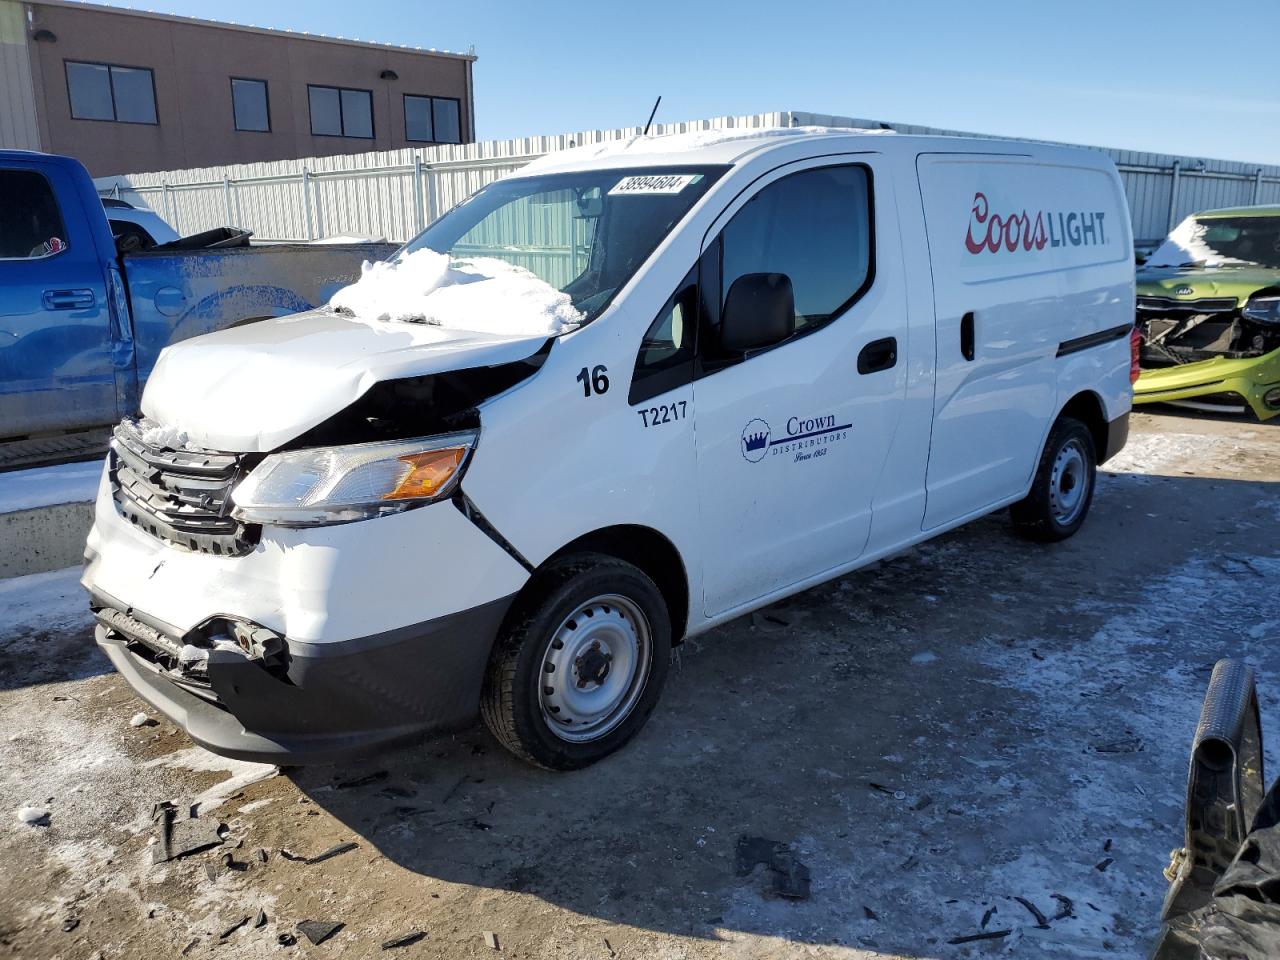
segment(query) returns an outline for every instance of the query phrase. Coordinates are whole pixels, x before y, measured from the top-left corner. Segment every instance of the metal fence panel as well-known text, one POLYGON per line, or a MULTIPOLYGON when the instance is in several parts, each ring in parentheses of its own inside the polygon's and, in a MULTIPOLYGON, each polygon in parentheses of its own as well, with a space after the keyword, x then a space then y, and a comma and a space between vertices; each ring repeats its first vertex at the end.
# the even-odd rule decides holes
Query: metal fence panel
MULTIPOLYGON (((185 235, 228 224, 251 230, 261 241, 299 241, 353 235, 400 242, 411 238, 429 222, 489 182, 513 172, 532 159, 550 151, 629 138, 642 133, 638 126, 475 143, 98 178, 98 192, 152 208, 185 235)), ((1135 243, 1148 246, 1160 240, 1176 222, 1192 212, 1217 207, 1280 202, 1280 167, 1094 147, 1108 154, 1120 169, 1133 219, 1135 243)), ((959 131, 849 117, 791 111, 653 125, 652 134, 668 134, 698 130, 810 125, 870 128, 888 127, 902 133, 976 136, 959 131)), ((571 267, 564 253, 548 252, 564 246, 567 238, 531 230, 529 247, 544 247, 538 262, 548 270, 553 262, 571 267)))

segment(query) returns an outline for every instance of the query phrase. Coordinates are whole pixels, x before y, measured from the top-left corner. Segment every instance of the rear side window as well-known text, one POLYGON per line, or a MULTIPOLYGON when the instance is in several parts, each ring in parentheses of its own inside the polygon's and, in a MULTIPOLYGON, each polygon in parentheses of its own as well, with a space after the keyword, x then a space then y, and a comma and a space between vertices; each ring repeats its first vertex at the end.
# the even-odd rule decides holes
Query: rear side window
POLYGON ((0 169, 0 259, 31 259, 52 256, 67 248, 67 234, 52 187, 43 174, 26 170, 0 169))
POLYGON ((797 333, 826 323, 865 290, 871 276, 872 227, 869 173, 865 166, 853 165, 804 171, 785 177, 763 188, 737 212, 721 234, 723 254, 721 302, 736 279, 750 273, 782 273, 791 278, 795 299, 797 333))

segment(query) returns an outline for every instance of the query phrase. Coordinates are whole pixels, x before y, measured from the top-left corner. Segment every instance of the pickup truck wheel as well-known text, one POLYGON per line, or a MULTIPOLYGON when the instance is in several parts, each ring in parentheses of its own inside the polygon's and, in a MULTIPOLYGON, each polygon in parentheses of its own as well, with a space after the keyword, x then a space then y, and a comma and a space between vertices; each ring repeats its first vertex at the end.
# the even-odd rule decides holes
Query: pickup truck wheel
POLYGON ((1054 424, 1044 448, 1030 491, 1024 499, 1012 505, 1010 511, 1016 529, 1020 535, 1038 542, 1057 542, 1072 536, 1082 525, 1090 508, 1096 480, 1096 453, 1091 433, 1083 423, 1070 417, 1062 417, 1054 424))
POLYGON ((493 651, 481 699, 482 715, 488 728, 504 747, 528 762, 554 771, 582 768, 619 749, 637 733, 657 703, 670 660, 671 630, 668 611, 660 591, 649 577, 633 565, 603 554, 580 554, 557 561, 538 575, 493 651))

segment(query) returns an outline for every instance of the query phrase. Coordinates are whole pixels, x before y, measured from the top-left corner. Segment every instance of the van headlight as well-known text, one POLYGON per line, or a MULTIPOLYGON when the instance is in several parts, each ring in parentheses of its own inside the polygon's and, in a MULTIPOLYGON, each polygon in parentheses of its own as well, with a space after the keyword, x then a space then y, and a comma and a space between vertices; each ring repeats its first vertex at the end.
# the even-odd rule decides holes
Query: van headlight
POLYGON ((456 486, 478 437, 474 431, 430 438, 311 449, 273 454, 264 459, 232 492, 233 516, 240 521, 290 527, 341 523, 381 516, 450 496, 456 486))

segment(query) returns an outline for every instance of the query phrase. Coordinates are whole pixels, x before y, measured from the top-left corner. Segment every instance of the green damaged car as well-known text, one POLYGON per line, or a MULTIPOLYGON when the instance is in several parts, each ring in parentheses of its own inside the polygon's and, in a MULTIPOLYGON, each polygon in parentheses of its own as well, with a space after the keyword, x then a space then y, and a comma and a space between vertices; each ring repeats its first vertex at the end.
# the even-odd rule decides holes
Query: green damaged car
POLYGON ((1264 421, 1280 414, 1280 206, 1255 206, 1208 211, 1192 215, 1182 222, 1137 272, 1137 328, 1141 336, 1141 374, 1134 385, 1134 403, 1175 402, 1203 409, 1243 412, 1246 406, 1264 421))

